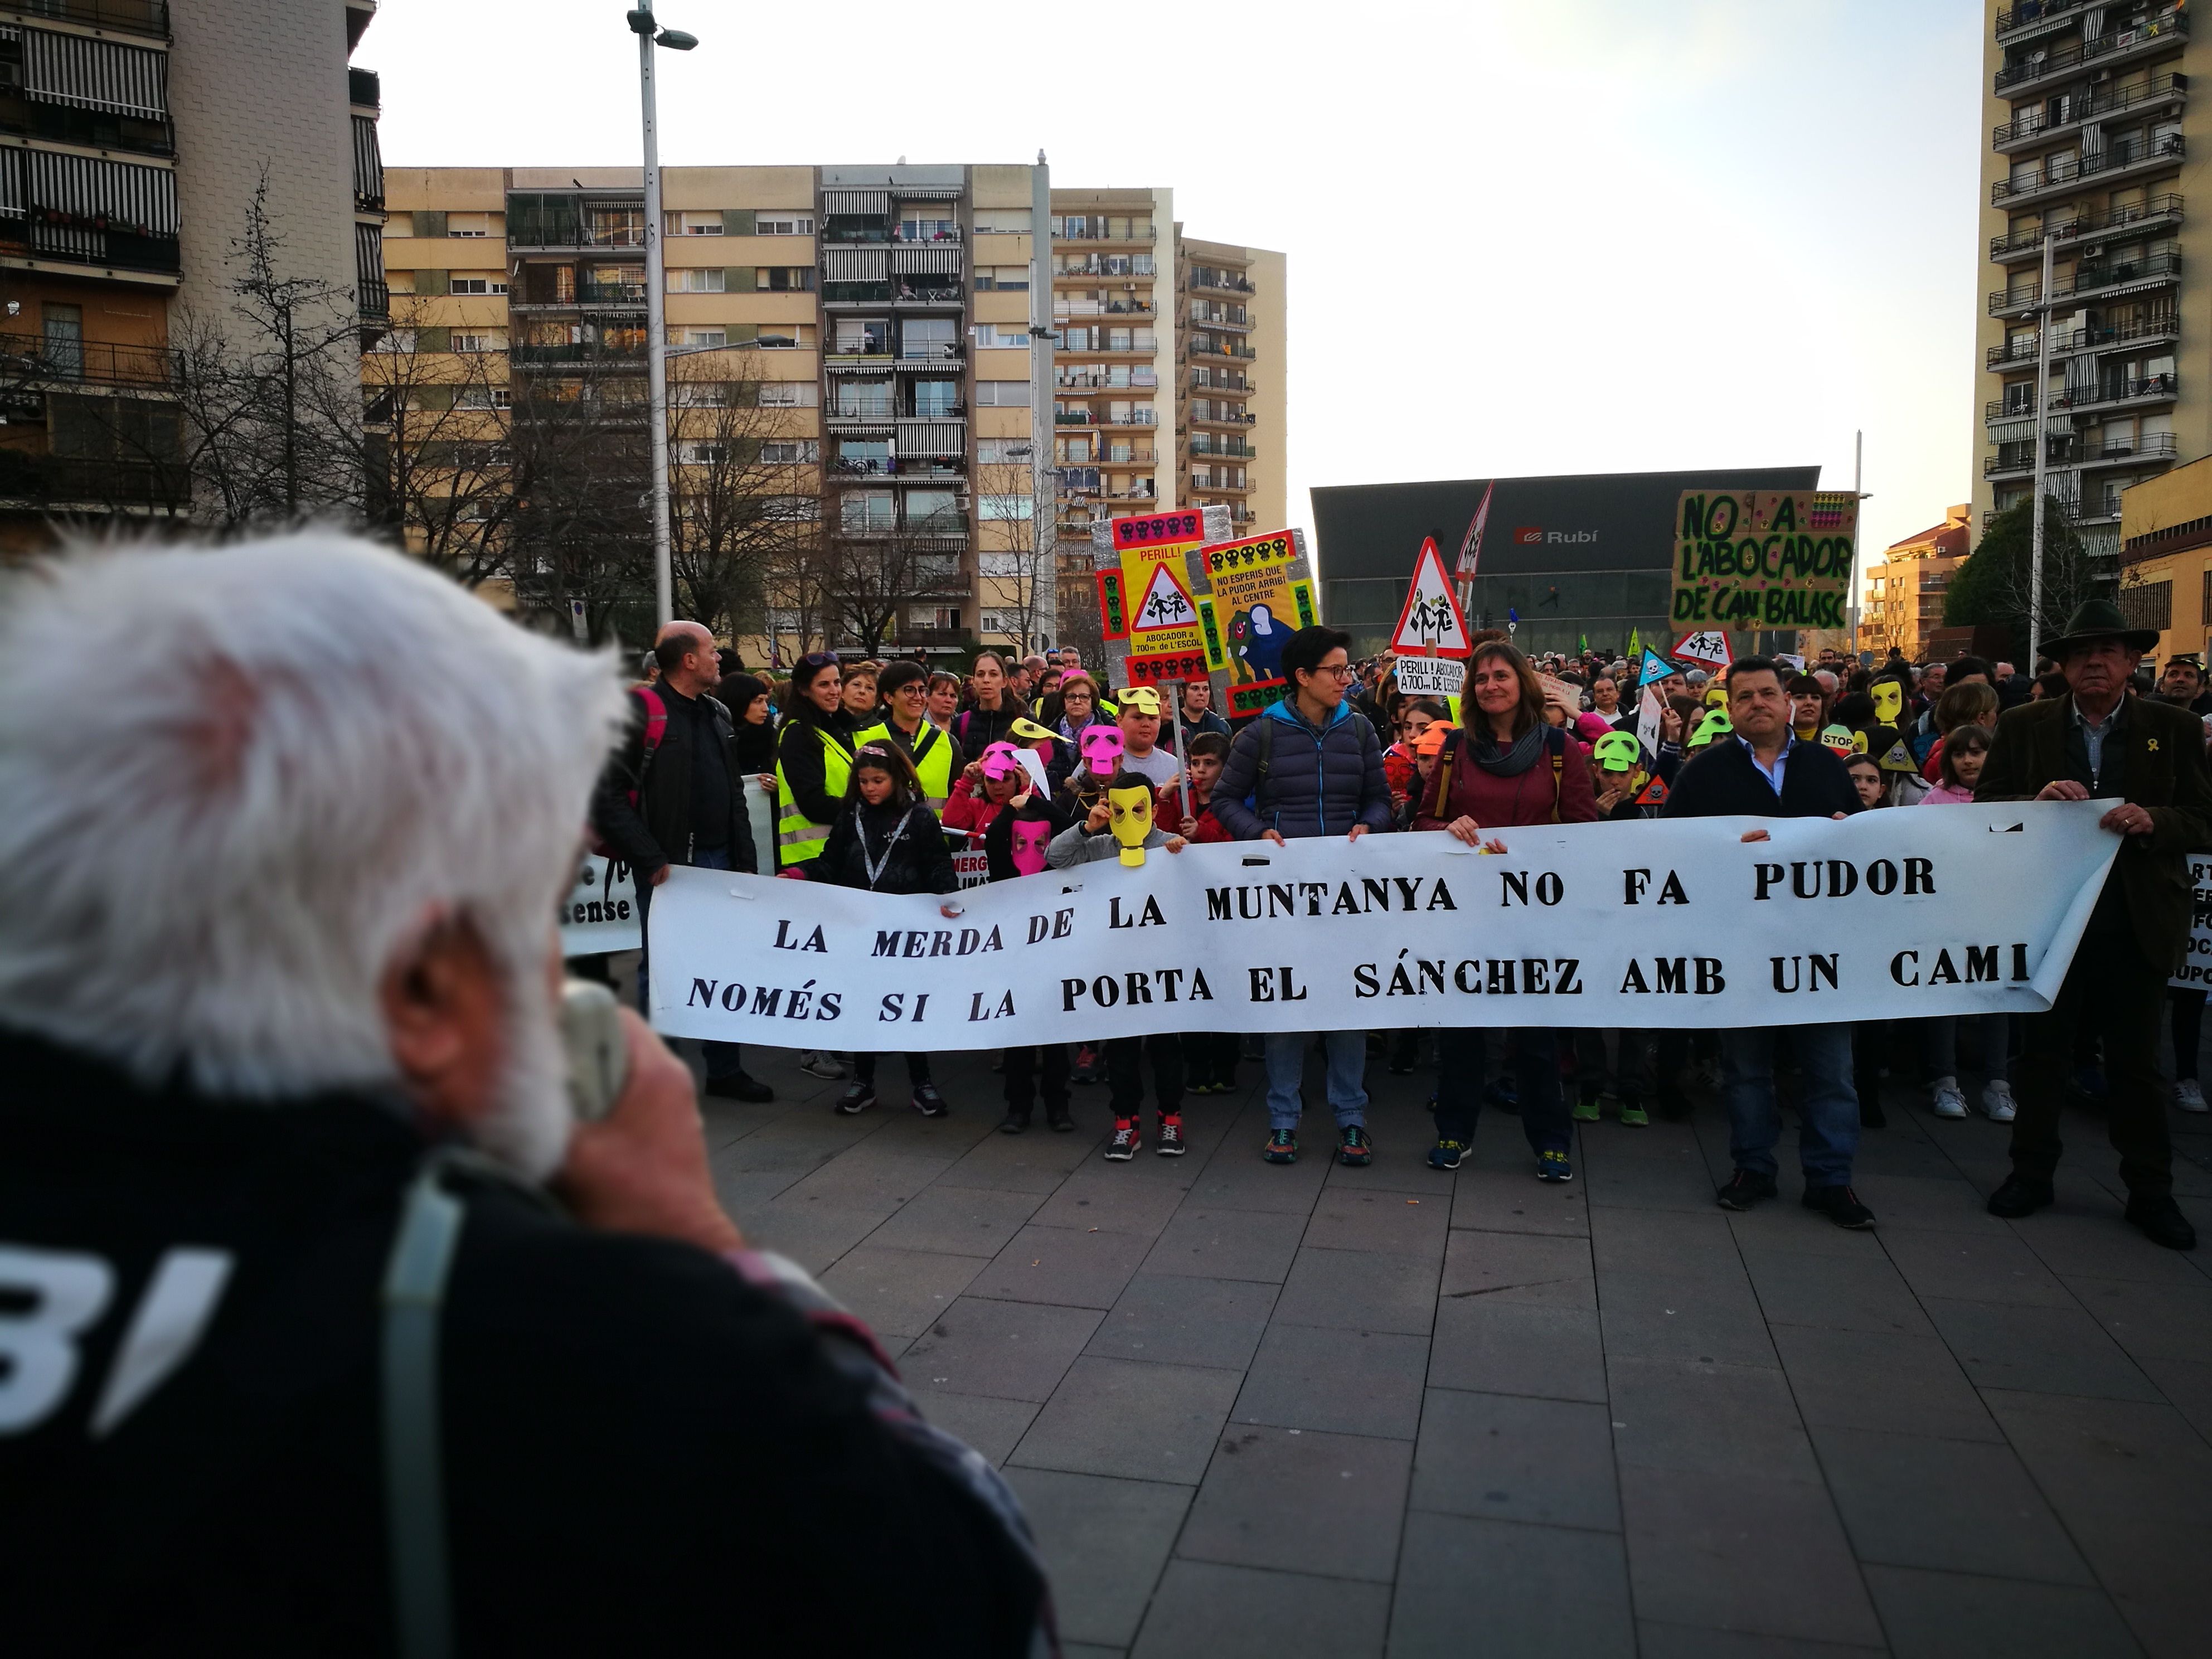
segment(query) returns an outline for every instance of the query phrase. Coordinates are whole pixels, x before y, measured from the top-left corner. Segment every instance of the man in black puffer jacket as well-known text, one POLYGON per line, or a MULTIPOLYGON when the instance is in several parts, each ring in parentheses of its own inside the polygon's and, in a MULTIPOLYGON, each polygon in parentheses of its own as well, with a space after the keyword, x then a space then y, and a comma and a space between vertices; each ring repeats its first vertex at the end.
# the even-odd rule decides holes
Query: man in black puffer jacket
MULTIPOLYGON (((1285 647, 1279 663, 1291 691, 1239 732, 1210 803, 1216 819, 1237 840, 1312 838, 1339 834, 1353 842, 1369 831, 1389 830, 1394 820, 1380 743, 1371 723, 1346 703, 1349 635, 1317 625, 1297 631, 1285 647)), ((1365 1127, 1368 1097, 1364 1088, 1364 1035, 1346 1030, 1322 1034, 1328 1058, 1328 1094, 1339 1128, 1338 1158, 1348 1166, 1366 1166, 1373 1156, 1365 1127)), ((1266 1039, 1271 1136, 1262 1155, 1271 1163, 1295 1162, 1304 1054, 1310 1033, 1270 1033, 1266 1039)))

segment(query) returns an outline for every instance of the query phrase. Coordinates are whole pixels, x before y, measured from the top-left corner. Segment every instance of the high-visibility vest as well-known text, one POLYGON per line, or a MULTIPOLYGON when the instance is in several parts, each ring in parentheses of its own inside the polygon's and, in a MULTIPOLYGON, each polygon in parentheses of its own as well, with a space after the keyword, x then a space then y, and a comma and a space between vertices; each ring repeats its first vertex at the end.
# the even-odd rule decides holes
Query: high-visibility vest
MULTIPOLYGON (((779 811, 777 835, 779 866, 787 866, 815 859, 823 853, 832 826, 811 823, 797 804, 790 788, 780 752, 776 771, 779 811)), ((823 793, 833 801, 842 800, 848 790, 853 755, 836 736, 816 726, 823 761, 823 793)))
POLYGON ((853 740, 854 750, 871 741, 897 744, 915 763, 925 805, 941 819, 949 799, 953 775, 952 756, 956 744, 945 732, 924 720, 909 745, 886 720, 857 733, 853 740))

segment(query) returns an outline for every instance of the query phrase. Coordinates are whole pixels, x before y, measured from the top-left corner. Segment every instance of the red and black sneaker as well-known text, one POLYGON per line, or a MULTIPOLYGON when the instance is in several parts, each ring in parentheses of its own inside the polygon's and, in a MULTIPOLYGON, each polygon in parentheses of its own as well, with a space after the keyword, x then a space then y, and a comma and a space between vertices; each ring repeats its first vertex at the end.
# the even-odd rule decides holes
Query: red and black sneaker
POLYGON ((1156 1155, 1166 1157, 1179 1157, 1185 1154, 1187 1148, 1184 1138, 1182 1121, 1180 1114, 1164 1114, 1159 1118, 1156 1155))
POLYGON ((1139 1119, 1132 1118, 1116 1118, 1113 1134, 1103 1153, 1104 1158, 1110 1161, 1129 1161, 1140 1146, 1140 1128, 1139 1119))

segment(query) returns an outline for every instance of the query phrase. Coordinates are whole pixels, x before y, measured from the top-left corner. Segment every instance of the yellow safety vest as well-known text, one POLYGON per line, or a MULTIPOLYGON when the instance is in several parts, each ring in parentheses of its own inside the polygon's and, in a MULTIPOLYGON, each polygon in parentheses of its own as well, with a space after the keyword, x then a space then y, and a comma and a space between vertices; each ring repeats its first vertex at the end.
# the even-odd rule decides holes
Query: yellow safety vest
MULTIPOLYGON (((789 787, 780 752, 776 771, 779 816, 777 828, 779 866, 787 866, 815 859, 823 853, 832 826, 811 823, 798 805, 789 787)), ((853 755, 833 734, 816 727, 823 756, 823 793, 832 800, 841 800, 848 791, 853 755)))
POLYGON ((872 740, 900 745, 915 764, 925 803, 940 819, 949 800, 953 775, 952 752, 956 745, 951 737, 925 719, 908 747, 885 720, 856 734, 854 739, 854 751, 872 740))

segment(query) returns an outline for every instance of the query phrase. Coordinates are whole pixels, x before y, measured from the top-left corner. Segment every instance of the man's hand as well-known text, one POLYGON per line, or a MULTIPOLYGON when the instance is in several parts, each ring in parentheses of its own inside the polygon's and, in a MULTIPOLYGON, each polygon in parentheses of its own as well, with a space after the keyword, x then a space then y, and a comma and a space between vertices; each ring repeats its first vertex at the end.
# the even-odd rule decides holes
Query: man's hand
POLYGON ((663 884, 667 878, 672 866, 665 862, 654 870, 647 880, 648 886, 656 887, 663 884))
POLYGON ((1285 839, 1278 830, 1269 829, 1263 831, 1262 839, 1268 841, 1279 848, 1285 847, 1285 839))
POLYGON ((609 1115, 598 1122, 576 1126, 554 1186, 584 1224, 595 1230, 645 1234, 685 1242, 717 1253, 743 1247, 744 1238, 714 1194, 694 1084, 690 1071, 632 1010, 619 1011, 629 1041, 629 1078, 609 1115))
POLYGON ((2100 828, 2119 834, 2136 836, 2152 834, 2155 826, 2148 809, 2132 803, 2124 803, 2106 812, 2100 820, 2100 828))
POLYGON ((1739 842, 1746 844, 1771 841, 1770 832, 1764 829, 1756 829, 1741 833, 1739 842))
POLYGON ((1348 842, 1355 842, 1368 832, 1369 826, 1363 823, 1356 823, 1351 828, 1346 838, 1348 842))
POLYGON ((1462 815, 1449 823, 1446 827, 1448 832, 1468 846, 1479 847, 1481 843, 1480 828, 1476 820, 1470 816, 1462 815))
POLYGON ((2087 788, 2075 781, 2063 778, 2048 784, 2033 798, 2037 800, 2058 800, 2075 801, 2091 799, 2087 788))

